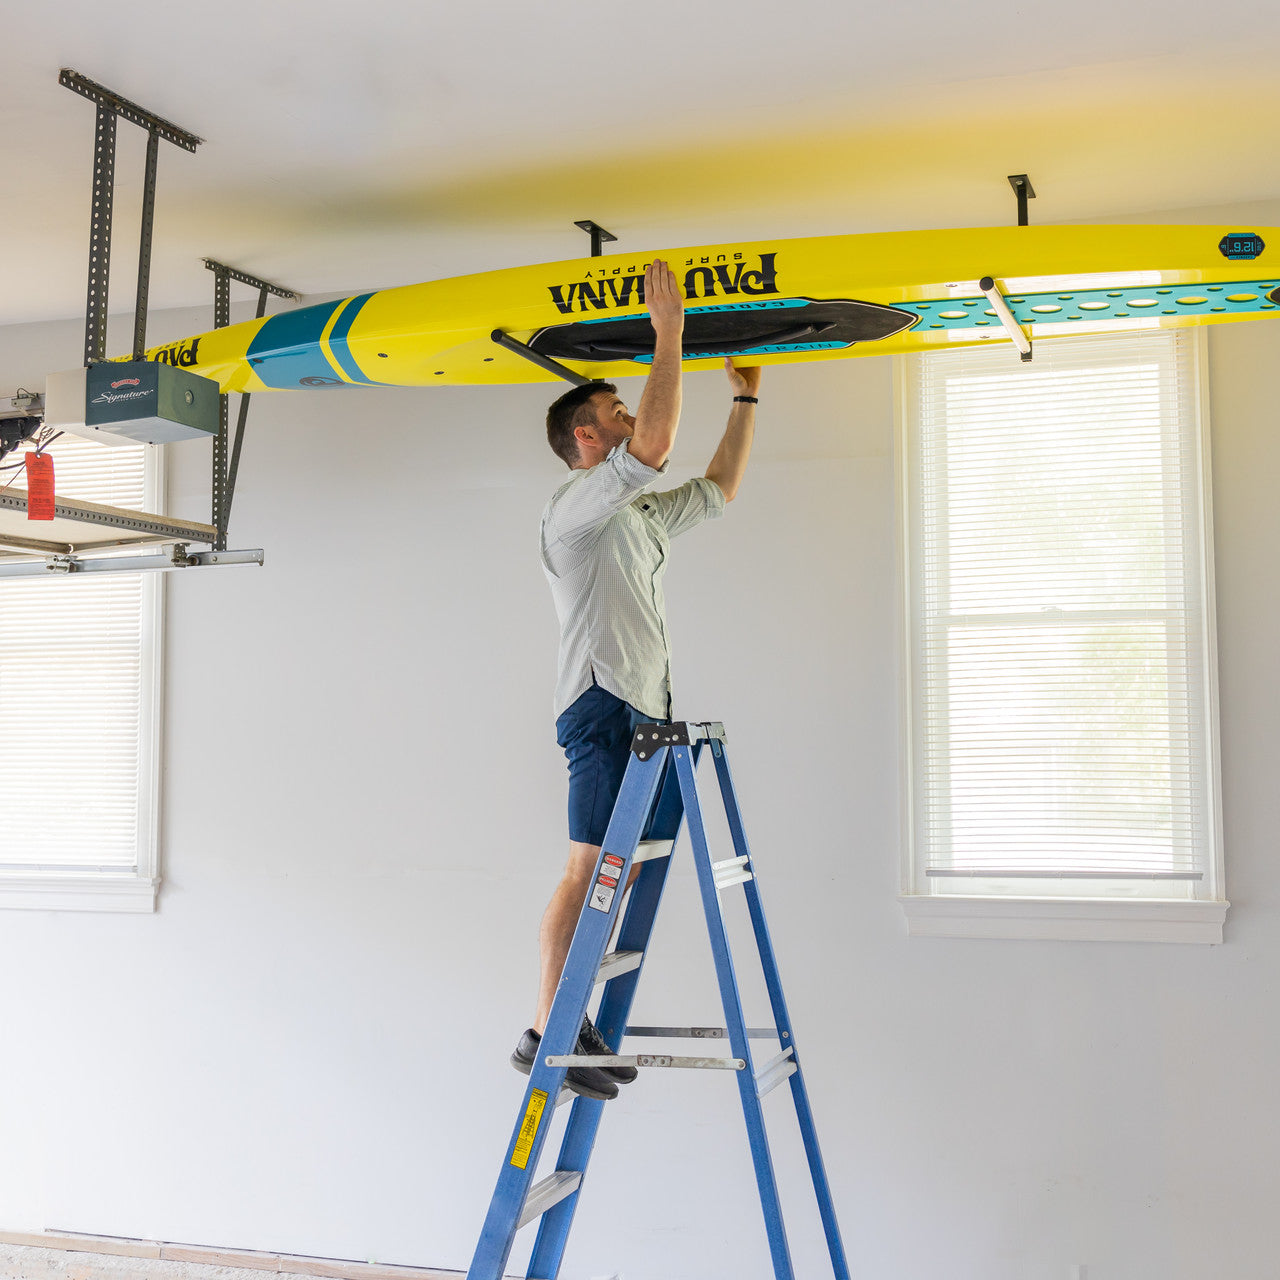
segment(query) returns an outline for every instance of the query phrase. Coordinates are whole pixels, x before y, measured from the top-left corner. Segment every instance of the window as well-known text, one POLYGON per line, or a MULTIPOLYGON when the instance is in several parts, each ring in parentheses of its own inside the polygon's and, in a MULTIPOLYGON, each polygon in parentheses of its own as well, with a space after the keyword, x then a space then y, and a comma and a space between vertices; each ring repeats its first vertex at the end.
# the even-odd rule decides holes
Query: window
MULTIPOLYGON (((0 757, 5 763, 0 818, 0 906, 93 910, 152 911, 156 902, 161 574, 122 573, 0 579, 0 757)), ((59 494, 130 508, 159 509, 160 450, 147 446, 107 446, 63 436, 51 444, 59 494)))
POLYGON ((901 361, 900 461, 907 653, 905 758, 908 860, 903 900, 913 934, 1220 941, 1224 910, 1218 821, 1208 467, 1201 419, 1202 341, 1197 330, 1160 330, 1125 335, 1041 341, 1028 365, 1002 342, 901 361))

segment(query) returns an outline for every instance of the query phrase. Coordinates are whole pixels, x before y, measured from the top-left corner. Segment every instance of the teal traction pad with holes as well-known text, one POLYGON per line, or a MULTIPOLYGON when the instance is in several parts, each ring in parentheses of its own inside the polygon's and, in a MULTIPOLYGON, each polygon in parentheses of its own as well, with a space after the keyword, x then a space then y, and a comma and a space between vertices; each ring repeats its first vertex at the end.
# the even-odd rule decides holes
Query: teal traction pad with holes
MULTIPOLYGON (((1280 280, 1273 278, 1261 281, 1169 286, 1130 286, 1125 288, 1010 295, 1004 299, 1019 324, 1026 325, 1093 320, 1132 319, 1152 317, 1256 313, 1280 309, 1280 280)), ((999 318, 984 295, 975 299, 955 298, 939 301, 896 303, 899 308, 920 314, 920 329, 959 330, 1000 326, 999 318)))

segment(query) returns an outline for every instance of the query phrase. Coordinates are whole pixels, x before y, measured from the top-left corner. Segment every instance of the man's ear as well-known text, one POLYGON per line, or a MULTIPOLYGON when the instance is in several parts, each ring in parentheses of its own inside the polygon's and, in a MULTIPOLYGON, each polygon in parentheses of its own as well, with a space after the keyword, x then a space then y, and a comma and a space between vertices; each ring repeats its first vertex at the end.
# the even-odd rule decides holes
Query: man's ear
POLYGON ((585 424, 577 426, 574 430, 575 439, 584 443, 597 443, 597 437, 592 426, 585 424))

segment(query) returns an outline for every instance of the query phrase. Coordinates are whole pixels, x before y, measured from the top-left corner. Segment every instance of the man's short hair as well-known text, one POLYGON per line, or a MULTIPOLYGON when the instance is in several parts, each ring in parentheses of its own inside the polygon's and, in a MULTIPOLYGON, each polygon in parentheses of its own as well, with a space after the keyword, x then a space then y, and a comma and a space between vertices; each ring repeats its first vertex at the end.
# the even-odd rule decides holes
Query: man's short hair
POLYGON ((592 381, 575 387, 558 398, 549 408, 547 414, 547 438, 552 450, 572 469, 579 463, 580 455, 575 433, 576 427, 595 422, 594 413, 590 401, 599 391, 617 395, 616 384, 600 381, 592 381))

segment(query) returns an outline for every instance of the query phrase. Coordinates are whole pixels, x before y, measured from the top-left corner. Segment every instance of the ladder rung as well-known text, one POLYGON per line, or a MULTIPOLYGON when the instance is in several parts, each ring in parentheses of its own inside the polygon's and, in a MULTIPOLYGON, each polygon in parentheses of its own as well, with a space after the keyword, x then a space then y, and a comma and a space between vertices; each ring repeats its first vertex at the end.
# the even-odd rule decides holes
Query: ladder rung
POLYGON ((636 852, 633 856, 633 864, 668 856, 672 851, 674 844, 674 840, 641 840, 638 845, 636 852))
POLYGON ((605 955, 595 980, 597 984, 609 980, 638 968, 643 959, 643 952, 635 951, 614 951, 605 955))
POLYGON ((634 1055, 548 1055, 544 1060, 549 1067, 590 1067, 597 1068, 612 1067, 710 1069, 743 1070, 746 1065, 745 1060, 731 1057, 688 1057, 661 1055, 638 1054, 634 1055))
MULTIPOLYGON (((626 1036, 666 1038, 728 1039, 728 1029, 721 1027, 672 1027, 650 1026, 628 1026, 625 1031, 626 1036)), ((773 1028, 747 1028, 748 1038, 759 1039, 780 1039, 778 1031, 773 1028)))
POLYGON ((752 879, 753 875, 747 867, 748 858, 745 854, 734 858, 713 862, 711 866, 717 891, 752 879))
POLYGON ((551 1208, 576 1190, 582 1180, 582 1172, 573 1170, 559 1170, 534 1185, 529 1191, 516 1228, 522 1227, 551 1208))
POLYGON ((788 1046, 755 1074, 758 1098, 763 1098, 783 1081, 798 1070, 798 1065, 791 1058, 794 1052, 794 1046, 788 1046))

